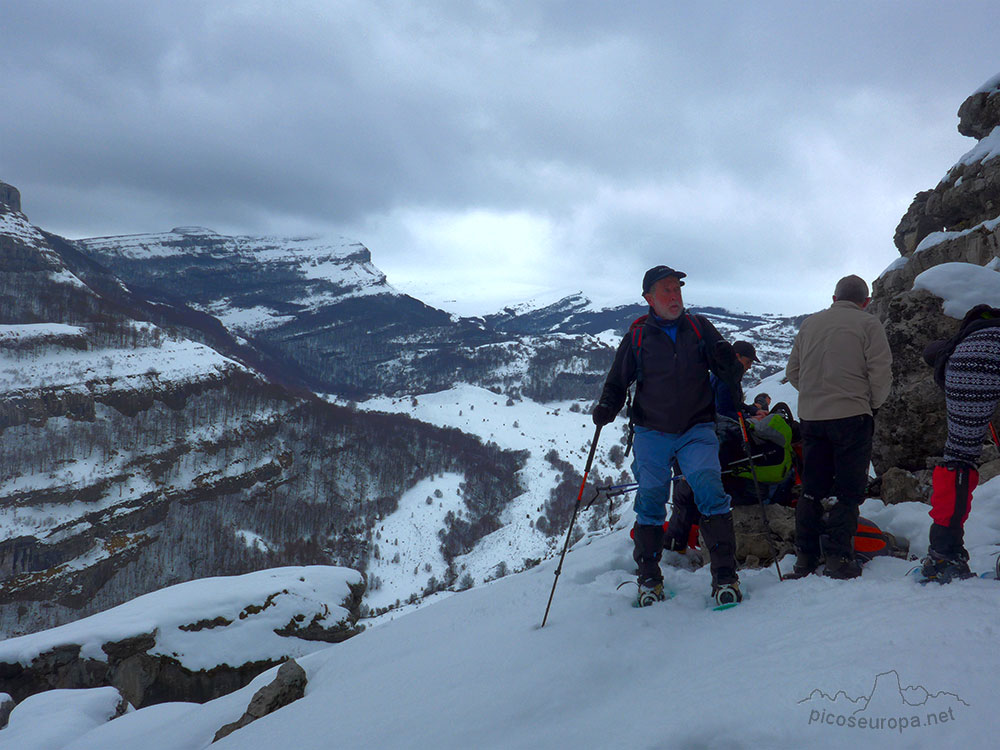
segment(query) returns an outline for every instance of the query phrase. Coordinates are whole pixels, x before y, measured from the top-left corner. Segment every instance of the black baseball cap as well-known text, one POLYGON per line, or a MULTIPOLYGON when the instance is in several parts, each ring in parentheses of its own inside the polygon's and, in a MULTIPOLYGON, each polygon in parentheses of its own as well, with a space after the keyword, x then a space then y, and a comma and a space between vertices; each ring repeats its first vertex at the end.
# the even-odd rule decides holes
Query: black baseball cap
POLYGON ((760 361, 756 354, 755 347, 750 342, 744 341, 736 341, 733 345, 733 350, 736 354, 748 357, 751 361, 759 363, 760 361))
POLYGON ((680 280, 685 278, 686 274, 665 265, 659 265, 648 270, 644 275, 642 285, 643 295, 649 293, 652 287, 658 280, 672 276, 678 279, 680 286, 684 286, 684 282, 680 280))

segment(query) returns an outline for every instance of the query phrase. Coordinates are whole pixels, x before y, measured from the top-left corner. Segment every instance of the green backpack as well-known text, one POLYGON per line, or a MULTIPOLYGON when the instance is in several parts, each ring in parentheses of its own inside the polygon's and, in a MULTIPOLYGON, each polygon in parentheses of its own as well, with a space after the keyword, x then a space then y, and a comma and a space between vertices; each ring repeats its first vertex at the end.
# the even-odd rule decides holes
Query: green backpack
MULTIPOLYGON (((772 414, 759 421, 748 419, 746 423, 754 456, 764 454, 761 458, 755 459, 756 477, 759 482, 768 483, 776 483, 786 479, 793 466, 793 431, 787 421, 780 414, 772 414)), ((753 479, 750 466, 733 471, 735 477, 753 479)))

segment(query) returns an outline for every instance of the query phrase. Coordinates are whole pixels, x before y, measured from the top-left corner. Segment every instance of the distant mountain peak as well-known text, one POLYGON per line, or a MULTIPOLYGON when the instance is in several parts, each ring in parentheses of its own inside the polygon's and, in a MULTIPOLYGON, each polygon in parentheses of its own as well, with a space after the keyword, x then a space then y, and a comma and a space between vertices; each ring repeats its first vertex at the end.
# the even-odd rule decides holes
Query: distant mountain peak
POLYGON ((170 233, 183 235, 206 236, 219 236, 219 233, 209 228, 197 226, 182 226, 180 227, 176 227, 170 230, 170 233))

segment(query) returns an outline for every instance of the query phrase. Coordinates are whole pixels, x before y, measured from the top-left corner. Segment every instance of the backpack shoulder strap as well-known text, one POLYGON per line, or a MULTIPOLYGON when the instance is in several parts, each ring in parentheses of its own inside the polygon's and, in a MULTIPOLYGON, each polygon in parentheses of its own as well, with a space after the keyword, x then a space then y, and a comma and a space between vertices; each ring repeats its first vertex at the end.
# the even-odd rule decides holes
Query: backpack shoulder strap
POLYGON ((641 316, 632 322, 629 328, 631 340, 631 348, 636 364, 636 380, 637 388, 642 382, 642 369, 641 348, 643 332, 643 326, 648 318, 648 314, 641 316))
POLYGON ((699 328, 691 314, 687 313, 686 312, 685 316, 692 327, 700 343, 703 337, 699 328))

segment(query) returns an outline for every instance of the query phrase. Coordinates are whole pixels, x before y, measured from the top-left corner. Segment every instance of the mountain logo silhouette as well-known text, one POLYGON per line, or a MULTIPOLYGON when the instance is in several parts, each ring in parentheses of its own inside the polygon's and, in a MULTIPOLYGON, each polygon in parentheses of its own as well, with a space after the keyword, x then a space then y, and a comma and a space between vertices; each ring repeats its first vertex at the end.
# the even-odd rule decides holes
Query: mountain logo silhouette
POLYGON ((878 710, 906 708, 926 708, 933 703, 942 702, 970 707, 968 703, 955 693, 944 691, 932 693, 922 686, 916 685, 905 687, 901 685, 899 674, 894 669, 877 675, 870 694, 852 698, 843 691, 838 691, 832 696, 818 689, 813 690, 808 696, 797 703, 804 704, 816 701, 826 701, 842 706, 846 704, 853 706, 853 715, 878 710))

